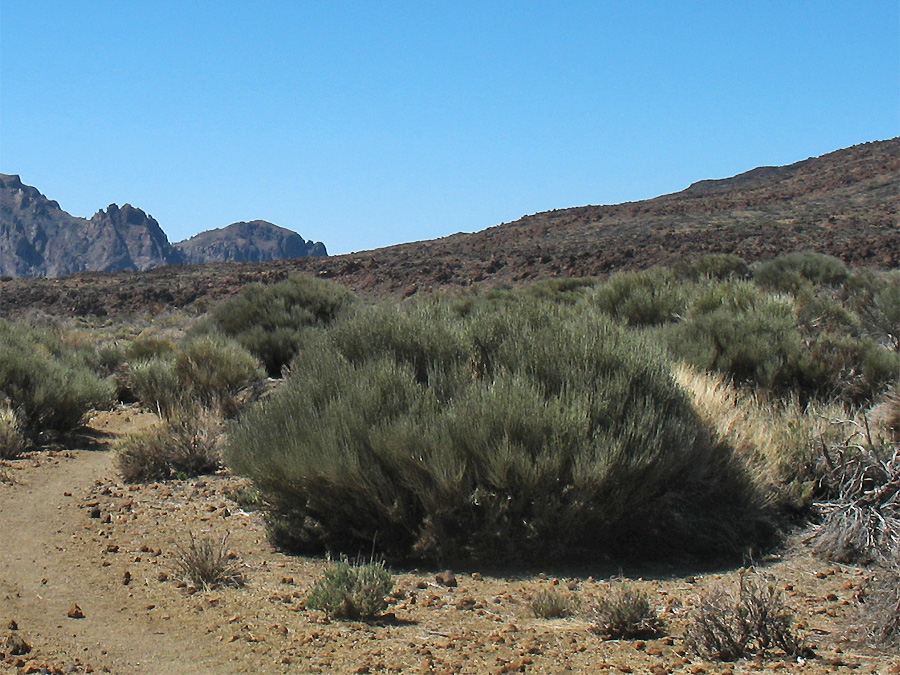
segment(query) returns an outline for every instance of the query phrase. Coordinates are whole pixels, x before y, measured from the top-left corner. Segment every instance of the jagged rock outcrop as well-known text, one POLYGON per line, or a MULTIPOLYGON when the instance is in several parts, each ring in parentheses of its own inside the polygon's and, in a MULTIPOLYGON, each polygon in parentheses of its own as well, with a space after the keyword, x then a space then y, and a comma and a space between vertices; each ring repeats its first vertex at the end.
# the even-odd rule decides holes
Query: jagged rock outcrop
POLYGON ((216 262, 262 262, 311 256, 327 256, 325 246, 320 242, 306 241, 297 233, 262 220, 255 220, 250 222, 237 222, 223 228, 206 231, 174 245, 181 253, 188 264, 200 264, 216 262))
POLYGON ((327 255, 324 245, 319 242, 306 241, 296 233, 264 221, 241 223, 203 233, 173 246, 156 220, 140 209, 127 204, 121 207, 115 204, 97 212, 90 220, 73 216, 33 187, 23 184, 19 176, 0 174, 0 277, 57 277, 84 271, 143 271, 167 265, 214 262, 259 262, 298 257, 327 255))

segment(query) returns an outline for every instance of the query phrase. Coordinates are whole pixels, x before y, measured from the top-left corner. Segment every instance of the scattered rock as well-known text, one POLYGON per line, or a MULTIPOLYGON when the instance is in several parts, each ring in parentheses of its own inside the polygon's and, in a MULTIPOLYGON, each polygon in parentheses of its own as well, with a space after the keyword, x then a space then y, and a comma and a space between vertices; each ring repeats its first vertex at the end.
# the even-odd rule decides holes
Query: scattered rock
POLYGON ((85 616, 82 610, 77 604, 73 604, 67 613, 67 617, 74 619, 81 619, 85 617, 85 616))
POLYGON ((33 648, 17 633, 13 632, 8 635, 4 644, 4 651, 8 654, 14 656, 20 656, 29 653, 33 648))
POLYGON ((445 570, 445 571, 436 575, 435 579, 437 583, 443 586, 448 587, 456 587, 458 584, 455 574, 450 570, 445 570))

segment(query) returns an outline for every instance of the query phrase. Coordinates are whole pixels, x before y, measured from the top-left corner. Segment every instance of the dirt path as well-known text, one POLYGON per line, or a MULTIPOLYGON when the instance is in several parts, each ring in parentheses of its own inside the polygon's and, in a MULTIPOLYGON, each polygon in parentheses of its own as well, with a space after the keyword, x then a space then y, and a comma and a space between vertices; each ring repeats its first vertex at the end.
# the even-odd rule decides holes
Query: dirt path
POLYGON ((106 574, 84 558, 80 544, 91 535, 84 510, 79 508, 79 496, 113 471, 111 453, 107 451, 75 451, 47 463, 41 471, 29 472, 27 484, 13 486, 0 494, 0 534, 3 542, 0 554, 0 616, 4 623, 15 619, 21 632, 37 651, 45 655, 80 655, 81 662, 123 673, 195 673, 226 672, 222 664, 202 653, 198 646, 172 628, 125 610, 124 586, 111 587, 106 574), (70 618, 67 614, 77 604, 85 618, 70 618))
MULTIPOLYGON (((396 572, 390 610, 383 621, 367 624, 333 621, 305 607, 305 599, 328 565, 323 559, 286 556, 270 549, 260 514, 245 512, 236 499, 243 481, 227 474, 134 486, 123 484, 116 475, 111 450, 41 452, 0 467, 14 482, 0 482, 0 673, 151 675, 284 675, 358 673, 470 675, 616 673, 739 675, 782 672, 815 675, 830 673, 898 675, 900 657, 869 653, 843 641, 842 634, 854 615, 855 595, 865 586, 862 570, 824 564, 800 553, 765 570, 776 580, 820 657, 801 663, 789 658, 731 663, 706 662, 686 653, 682 639, 686 621, 700 594, 724 582, 734 584, 736 572, 626 580, 650 595, 666 625, 666 634, 647 641, 607 640, 592 630, 590 609, 622 580, 606 578, 600 569, 567 577, 542 574, 508 577, 459 572, 457 586, 437 581, 434 570, 396 572), (246 587, 198 589, 182 582, 174 571, 181 544, 193 535, 226 541, 247 579, 246 587), (549 590, 577 599, 582 611, 565 619, 538 619, 531 610, 531 600, 549 590), (30 654, 10 657, 4 643, 12 633, 22 637, 34 648, 30 654), (85 618, 67 616, 76 604, 85 618)), ((95 430, 113 434, 147 423, 147 413, 122 409, 94 421, 95 430)))

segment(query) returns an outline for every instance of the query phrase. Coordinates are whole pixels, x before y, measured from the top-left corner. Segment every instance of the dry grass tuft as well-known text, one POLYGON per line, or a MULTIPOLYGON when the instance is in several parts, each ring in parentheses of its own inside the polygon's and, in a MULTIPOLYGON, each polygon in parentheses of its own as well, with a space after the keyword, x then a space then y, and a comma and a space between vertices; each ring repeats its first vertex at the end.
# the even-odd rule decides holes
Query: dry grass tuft
POLYGON ((209 537, 197 538, 190 532, 188 543, 177 545, 177 554, 176 567, 178 575, 193 586, 205 589, 223 585, 242 586, 245 581, 234 555, 229 553, 226 547, 227 535, 219 542, 209 537))
POLYGON ((622 583, 613 588, 598 602, 593 611, 593 631, 611 639, 632 639, 653 637, 660 634, 663 628, 663 624, 651 602, 649 597, 645 592, 626 583, 622 583))
POLYGON ((0 402, 0 459, 13 459, 22 453, 26 448, 26 441, 21 429, 21 425, 15 412, 7 403, 0 402))

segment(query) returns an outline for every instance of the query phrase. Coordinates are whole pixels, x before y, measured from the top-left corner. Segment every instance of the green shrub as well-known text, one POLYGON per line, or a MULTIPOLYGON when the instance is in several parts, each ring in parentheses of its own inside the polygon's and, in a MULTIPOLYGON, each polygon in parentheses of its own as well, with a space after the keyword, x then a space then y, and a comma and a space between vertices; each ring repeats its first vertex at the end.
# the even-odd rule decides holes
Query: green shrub
POLYGON ((155 357, 132 364, 130 371, 132 385, 144 403, 167 417, 177 413, 185 407, 197 406, 220 409, 227 417, 236 414, 238 406, 237 397, 242 390, 259 386, 264 376, 255 357, 235 342, 212 336, 202 336, 181 345, 166 357, 155 357))
POLYGON ((639 272, 624 272, 614 275, 605 283, 598 287, 591 297, 592 302, 603 312, 632 326, 658 325, 675 321, 686 311, 687 302, 686 284, 677 280, 672 272, 662 267, 639 272))
POLYGON ((839 398, 857 405, 872 401, 895 381, 900 370, 900 353, 889 351, 868 338, 860 339, 845 335, 823 333, 813 339, 802 353, 798 365, 801 388, 822 398, 839 398))
POLYGON ((105 408, 113 403, 113 386, 103 380, 76 359, 70 361, 59 344, 49 344, 44 341, 52 339, 36 331, 0 319, 0 395, 5 397, 16 412, 23 434, 32 439, 44 432, 68 432, 79 426, 89 410, 105 408))
POLYGON ((649 345, 583 307, 561 307, 524 299, 512 311, 498 312, 477 307, 461 318, 441 303, 372 308, 347 317, 310 340, 292 364, 289 380, 272 396, 248 411, 234 428, 227 452, 229 466, 253 479, 270 506, 272 538, 283 547, 303 551, 363 551, 375 540, 390 558, 436 561, 574 557, 608 549, 715 552, 731 551, 759 535, 760 519, 746 480, 733 463, 729 449, 715 447, 684 394, 674 384, 661 356, 649 345))
POLYGON ((731 254, 710 254, 689 262, 676 263, 673 269, 678 276, 695 281, 708 280, 740 280, 750 278, 750 269, 744 259, 739 256, 731 254))
POLYGON ((215 472, 221 464, 221 448, 223 441, 223 423, 217 414, 204 410, 193 410, 159 425, 127 436, 120 441, 117 448, 116 460, 119 471, 125 482, 134 483, 189 477, 215 472))
POLYGON ((384 563, 352 564, 345 559, 332 565, 313 587, 306 600, 306 608, 323 611, 331 618, 354 620, 369 620, 377 617, 387 606, 386 596, 393 591, 393 581, 390 572, 385 568, 384 563))
POLYGON ((614 587, 598 602, 593 611, 593 631, 612 639, 631 639, 653 637, 660 634, 663 628, 663 624, 646 593, 628 584, 623 583, 614 587))
POLYGON ((664 336, 671 352, 677 357, 702 370, 720 372, 740 382, 749 382, 767 388, 789 388, 796 380, 796 373, 801 351, 801 339, 792 305, 783 299, 768 297, 749 284, 728 282, 714 285, 698 296, 684 321, 668 330, 664 336))
POLYGON ((0 460, 12 459, 20 455, 26 449, 26 440, 21 430, 19 422, 14 410, 6 402, 0 402, 0 460))
POLYGON ((237 340, 263 363, 270 377, 281 377, 282 370, 291 360, 298 350, 301 338, 300 333, 306 327, 327 325, 352 303, 355 297, 348 289, 337 283, 306 276, 298 276, 270 286, 251 284, 245 287, 240 294, 218 305, 212 312, 212 324, 224 334, 237 340))
POLYGON ((175 345, 171 340, 164 338, 148 334, 146 335, 142 334, 130 342, 124 349, 124 353, 125 359, 131 362, 147 360, 158 357, 164 357, 172 353, 175 349, 175 345))
POLYGON ((686 637, 686 644, 691 651, 705 658, 729 661, 752 656, 763 657, 772 655, 777 649, 791 657, 805 653, 794 634, 794 624, 792 614, 785 605, 773 582, 742 571, 740 576, 737 594, 721 587, 714 589, 702 597, 699 606, 690 623, 686 637))
POLYGON ((754 269, 754 278, 757 284, 764 288, 783 292, 796 293, 805 286, 839 286, 848 278, 847 266, 840 260, 828 255, 811 252, 799 252, 784 255, 756 265, 754 269))

